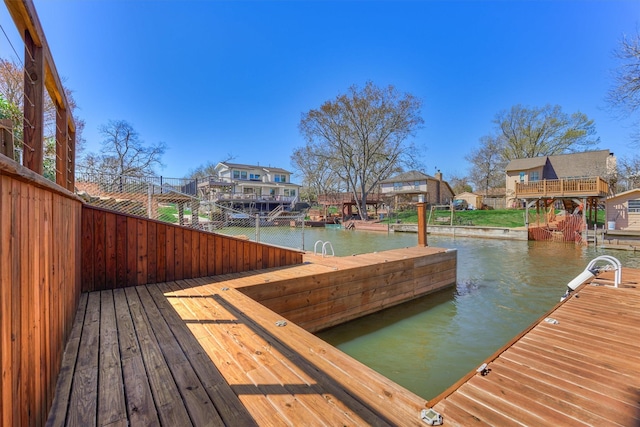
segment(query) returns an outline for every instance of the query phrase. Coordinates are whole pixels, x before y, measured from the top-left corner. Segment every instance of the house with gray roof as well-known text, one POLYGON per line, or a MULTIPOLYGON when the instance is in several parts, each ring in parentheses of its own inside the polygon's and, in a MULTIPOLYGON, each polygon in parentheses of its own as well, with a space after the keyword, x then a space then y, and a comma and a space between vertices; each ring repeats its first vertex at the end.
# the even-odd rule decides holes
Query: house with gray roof
MULTIPOLYGON (((563 184, 582 183, 598 178, 604 181, 606 186, 616 175, 616 158, 608 149, 576 153, 511 160, 506 168, 506 197, 507 207, 516 207, 518 203, 516 199, 554 196, 563 197, 582 196, 576 186, 576 194, 571 193, 572 187, 567 186, 559 187, 563 184), (546 193, 546 189, 556 189, 555 185, 558 185, 556 193, 546 193)), ((598 187, 592 196, 601 195, 602 187, 598 187)), ((599 181, 595 184, 600 185, 599 181)))
POLYGON ((380 196, 386 200, 388 204, 392 206, 396 209, 401 206, 414 204, 418 202, 420 195, 424 196, 424 201, 431 205, 438 204, 449 204, 453 199, 454 193, 449 184, 443 180, 443 175, 439 170, 434 177, 418 171, 414 170, 402 173, 380 182, 380 196))

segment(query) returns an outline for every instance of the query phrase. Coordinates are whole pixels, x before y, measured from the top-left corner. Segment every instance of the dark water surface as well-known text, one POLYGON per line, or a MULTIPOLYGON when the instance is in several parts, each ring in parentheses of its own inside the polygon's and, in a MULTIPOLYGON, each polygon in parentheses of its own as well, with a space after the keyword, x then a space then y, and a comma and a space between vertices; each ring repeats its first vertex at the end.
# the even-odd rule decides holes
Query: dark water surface
MULTIPOLYGON (((456 287, 320 332, 318 336, 360 361, 426 399, 435 397, 470 371, 475 369, 488 357, 555 305, 564 291, 568 282, 585 269, 588 262, 599 255, 608 254, 618 258, 625 267, 640 268, 640 257, 632 252, 620 251, 607 251, 568 244, 544 242, 523 242, 483 239, 438 237, 429 235, 429 246, 458 249, 458 278, 456 287)), ((337 256, 417 245, 417 234, 394 233, 354 232, 340 230, 313 229, 305 234, 305 249, 312 250, 315 240, 331 241, 337 256)))

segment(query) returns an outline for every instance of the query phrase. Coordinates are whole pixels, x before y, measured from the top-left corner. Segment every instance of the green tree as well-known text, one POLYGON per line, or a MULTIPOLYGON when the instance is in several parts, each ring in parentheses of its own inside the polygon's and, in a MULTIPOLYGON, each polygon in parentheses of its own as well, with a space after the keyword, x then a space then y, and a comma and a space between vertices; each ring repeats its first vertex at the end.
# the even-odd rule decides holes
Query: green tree
POLYGON ((548 105, 541 108, 530 108, 517 105, 510 109, 499 112, 495 118, 496 134, 490 138, 499 139, 503 145, 502 154, 506 161, 516 159, 583 151, 598 144, 599 139, 594 137, 596 132, 594 122, 583 113, 577 112, 569 115, 561 111, 561 107, 548 105))
POLYGON ((363 219, 367 218, 366 204, 368 195, 376 188, 380 180, 387 178, 403 164, 413 162, 418 151, 410 139, 424 122, 420 114, 422 102, 411 94, 401 94, 391 85, 385 88, 379 88, 369 81, 363 89, 353 85, 346 94, 338 95, 334 100, 325 102, 317 109, 313 109, 303 114, 299 127, 302 134, 307 141, 306 147, 309 152, 326 162, 337 175, 346 181, 348 191, 351 191, 358 202, 358 210, 363 219))

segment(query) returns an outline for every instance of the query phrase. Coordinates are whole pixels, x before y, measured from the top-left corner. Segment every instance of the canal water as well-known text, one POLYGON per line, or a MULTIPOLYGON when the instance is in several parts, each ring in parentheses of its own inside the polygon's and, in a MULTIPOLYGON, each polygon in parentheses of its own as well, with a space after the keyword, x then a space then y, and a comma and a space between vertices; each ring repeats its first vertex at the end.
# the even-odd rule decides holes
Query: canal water
MULTIPOLYGON (((457 283, 455 287, 350 322, 318 333, 319 337, 427 400, 435 397, 469 372, 476 369, 483 361, 555 305, 565 290, 568 282, 585 269, 590 260, 600 255, 608 254, 618 258, 624 266, 640 268, 640 257, 632 252, 603 250, 571 244, 443 237, 429 235, 429 246, 456 248, 458 252, 457 283)), ((305 234, 305 249, 312 251, 316 240, 330 241, 337 255, 342 256, 417 245, 417 235, 410 233, 381 233, 332 229, 306 229, 305 234)))

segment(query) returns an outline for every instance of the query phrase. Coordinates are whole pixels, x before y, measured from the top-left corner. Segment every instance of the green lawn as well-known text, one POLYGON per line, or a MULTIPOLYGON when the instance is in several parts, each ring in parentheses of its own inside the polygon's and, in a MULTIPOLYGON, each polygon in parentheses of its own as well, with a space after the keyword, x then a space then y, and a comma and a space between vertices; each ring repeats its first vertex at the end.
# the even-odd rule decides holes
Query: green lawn
MULTIPOLYGON (((168 206, 160 206, 158 209, 158 220, 171 223, 178 223, 178 210, 176 206, 172 204, 168 206)), ((184 208, 184 217, 191 216, 191 208, 184 208)), ((202 218, 207 218, 207 215, 203 214, 197 215, 202 218)))
MULTIPOLYGON (((524 210, 510 209, 502 210, 488 210, 454 211, 454 225, 468 225, 494 227, 509 227, 507 228, 521 227, 525 225, 525 214, 524 210)), ((417 223, 417 212, 409 210, 396 213, 393 214, 390 220, 394 224, 398 219, 403 223, 417 223)), ((436 224, 449 225, 450 211, 437 211, 432 215, 436 218, 447 219, 446 221, 437 221, 431 220, 430 224, 436 224)), ((604 211, 598 211, 598 226, 604 225, 604 211)), ((536 214, 535 210, 529 210, 529 220, 532 225, 536 219, 536 214)), ((429 211, 426 216, 429 217, 429 211)), ((388 220, 383 221, 388 223, 388 220)))

